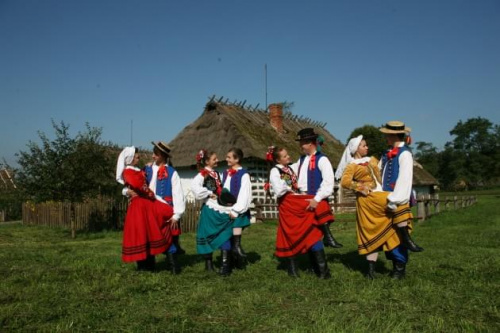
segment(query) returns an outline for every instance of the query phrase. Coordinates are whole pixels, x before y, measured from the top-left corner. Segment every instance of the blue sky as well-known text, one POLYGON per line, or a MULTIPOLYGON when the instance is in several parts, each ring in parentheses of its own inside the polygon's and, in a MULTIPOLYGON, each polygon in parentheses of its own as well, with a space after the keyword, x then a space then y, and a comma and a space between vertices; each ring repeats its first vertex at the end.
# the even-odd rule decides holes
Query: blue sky
POLYGON ((52 136, 51 119, 68 123, 73 134, 83 130, 86 122, 103 129, 103 139, 122 145, 130 145, 133 119, 133 145, 147 147, 152 140, 170 140, 187 125, 200 116, 209 96, 214 94, 234 100, 247 100, 247 104, 265 104, 264 65, 268 65, 268 102, 294 101, 292 112, 327 123, 327 129, 344 143, 354 128, 367 124, 379 125, 389 120, 402 120, 412 127, 414 141, 428 141, 439 147, 451 139, 449 132, 458 121, 480 116, 500 124, 500 1, 451 0, 387 1, 378 0, 326 1, 237 1, 125 1, 52 1, 0 0, 0 157, 15 165, 15 153, 25 149, 29 140, 38 141, 37 130, 52 136))

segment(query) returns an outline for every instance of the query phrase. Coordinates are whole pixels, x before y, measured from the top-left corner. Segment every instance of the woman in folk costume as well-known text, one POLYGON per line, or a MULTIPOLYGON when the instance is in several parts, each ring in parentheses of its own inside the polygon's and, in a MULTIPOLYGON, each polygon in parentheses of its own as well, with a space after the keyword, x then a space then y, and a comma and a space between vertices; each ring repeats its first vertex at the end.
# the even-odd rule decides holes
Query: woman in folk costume
POLYGON ((145 167, 147 182, 150 188, 156 196, 154 208, 155 215, 158 219, 160 223, 166 223, 170 229, 169 247, 166 253, 167 257, 172 273, 176 274, 180 273, 180 267, 178 266, 177 257, 180 248, 178 240, 178 237, 181 232, 179 222, 185 210, 185 206, 184 195, 178 173, 172 166, 168 164, 170 157, 170 148, 165 142, 153 142, 153 156, 154 163, 145 167))
POLYGON ((341 187, 353 190, 356 194, 357 237, 358 251, 359 255, 365 255, 368 262, 368 270, 366 276, 372 279, 375 278, 375 268, 379 250, 390 251, 400 245, 400 239, 397 233, 396 223, 408 219, 402 215, 387 213, 387 199, 389 192, 382 191, 381 178, 378 166, 379 161, 374 157, 368 157, 368 147, 361 134, 357 137, 350 139, 337 168, 335 177, 341 180, 341 187))
POLYGON ((220 248, 222 252, 222 264, 220 268, 220 275, 224 276, 228 276, 231 272, 230 252, 231 248, 231 238, 233 234, 233 225, 229 214, 232 207, 226 206, 220 200, 222 192, 222 182, 218 172, 214 169, 218 163, 217 155, 213 152, 208 153, 204 150, 201 150, 196 157, 198 166, 200 171, 195 177, 192 182, 192 191, 196 200, 200 200, 204 203, 202 207, 198 224, 197 235, 197 252, 205 257, 205 269, 208 271, 214 271, 213 260, 212 255, 213 251, 220 248))
POLYGON ((118 159, 116 173, 116 180, 137 194, 130 199, 125 219, 123 236, 122 259, 125 262, 131 262, 136 261, 139 270, 153 270, 155 263, 154 256, 163 252, 168 248, 169 244, 167 238, 169 231, 166 225, 159 225, 156 218, 153 213, 153 209, 155 198, 154 194, 147 186, 144 172, 140 170, 137 166, 139 159, 139 155, 136 147, 126 147, 121 152, 118 159))
POLYGON ((289 263, 288 270, 288 276, 299 277, 295 256, 309 252, 314 254, 310 255, 315 261, 313 265, 318 276, 325 279, 331 277, 325 258, 324 248, 322 240, 323 234, 320 226, 328 222, 331 218, 331 210, 328 202, 321 200, 315 210, 308 209, 312 196, 299 194, 298 179, 296 174, 290 166, 291 159, 287 151, 283 148, 276 148, 272 147, 268 154, 275 165, 270 172, 269 180, 275 195, 278 199, 279 219, 275 255, 280 258, 287 258, 289 263))
POLYGON ((413 159, 412 154, 407 145, 412 142, 409 135, 411 128, 407 127, 402 121, 390 121, 379 130, 386 135, 387 142, 391 147, 382 157, 379 165, 382 175, 382 187, 384 191, 390 192, 387 198, 387 209, 394 213, 394 218, 398 218, 398 233, 401 239, 402 244, 390 252, 386 252, 387 258, 393 261, 393 277, 402 279, 405 275, 406 265, 409 259, 408 250, 414 252, 420 252, 424 250, 414 242, 410 236, 411 226, 413 218, 410 208, 409 203, 412 192, 413 172, 413 159))
MULTIPOLYGON (((314 132, 314 128, 304 128, 298 132, 296 141, 299 141, 301 149, 304 154, 300 158, 293 166, 298 176, 298 184, 300 193, 305 194, 312 195, 308 209, 314 210, 321 201, 327 201, 329 196, 333 193, 334 183, 334 175, 332 166, 327 156, 321 153, 322 138, 314 132)), ((324 244, 334 248, 339 248, 343 246, 333 236, 330 230, 329 226, 334 220, 334 215, 330 212, 330 219, 327 224, 321 224, 321 228, 324 234, 324 244)))
POLYGON ((243 228, 250 226, 250 206, 252 199, 252 190, 250 176, 247 170, 241 166, 242 161, 244 156, 242 150, 238 148, 231 148, 226 155, 226 161, 229 168, 223 172, 222 182, 223 186, 223 191, 221 195, 225 202, 234 202, 229 213, 231 219, 233 219, 233 238, 232 251, 240 260, 246 258, 246 254, 241 246, 241 237, 243 228))

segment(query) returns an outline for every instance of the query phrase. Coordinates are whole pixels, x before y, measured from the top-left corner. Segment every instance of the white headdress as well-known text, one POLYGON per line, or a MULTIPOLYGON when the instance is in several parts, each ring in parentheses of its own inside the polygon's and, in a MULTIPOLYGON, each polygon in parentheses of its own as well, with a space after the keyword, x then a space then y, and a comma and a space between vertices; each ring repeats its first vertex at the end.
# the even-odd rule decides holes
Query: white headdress
POLYGON ((134 146, 130 146, 132 147, 125 147, 120 154, 118 158, 116 170, 116 179, 118 183, 124 184, 124 182, 122 174, 124 170, 127 165, 131 164, 134 158, 136 149, 134 146))
POLYGON ((350 139, 346 147, 340 160, 339 164, 335 173, 335 178, 337 179, 341 179, 344 171, 347 165, 353 161, 354 159, 353 157, 357 150, 363 138, 363 134, 356 137, 351 139, 350 139))

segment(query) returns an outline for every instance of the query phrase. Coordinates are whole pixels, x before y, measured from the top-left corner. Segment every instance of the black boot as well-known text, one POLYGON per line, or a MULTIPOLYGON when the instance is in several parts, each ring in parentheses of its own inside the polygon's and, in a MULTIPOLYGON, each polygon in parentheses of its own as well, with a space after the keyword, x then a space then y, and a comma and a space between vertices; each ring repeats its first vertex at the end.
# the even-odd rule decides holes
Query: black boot
POLYGON ((327 279, 331 278, 330 270, 329 269, 327 264, 326 257, 324 249, 321 249, 321 250, 313 252, 315 262, 316 262, 318 273, 318 277, 322 279, 327 279))
POLYGON ((205 270, 211 272, 215 271, 214 270, 212 255, 212 253, 208 254, 206 254, 204 255, 205 261, 205 270))
POLYGON ((393 267, 392 278, 395 279, 402 279, 406 276, 405 275, 406 264, 401 262, 393 261, 393 267))
POLYGON ((336 241, 331 232, 329 227, 330 223, 325 223, 319 226, 319 227, 323 232, 324 236, 323 241, 326 246, 329 246, 335 248, 340 248, 344 246, 337 241, 336 241))
POLYGON ((167 260, 170 267, 171 272, 175 275, 180 274, 181 270, 178 264, 177 259, 177 253, 172 253, 168 252, 167 255, 167 260))
POLYGON ((366 276, 368 278, 373 280, 374 278, 375 280, 375 273, 376 261, 372 261, 368 260, 368 270, 366 276))
POLYGON ((398 231, 403 244, 411 251, 414 252, 422 252, 424 249, 417 245, 412 239, 409 233, 408 226, 404 227, 398 228, 398 231))
POLYGON ((309 259, 311 266, 312 272, 317 275, 319 275, 319 271, 318 268, 314 254, 314 252, 310 251, 308 253, 309 259))
POLYGON ((229 276, 231 273, 231 258, 230 251, 228 250, 223 250, 221 251, 222 259, 222 265, 221 265, 219 274, 222 276, 229 276))
POLYGON ((288 275, 291 277, 299 278, 299 274, 296 259, 295 257, 289 257, 288 259, 289 263, 288 270, 288 275))
POLYGON ((139 261, 137 261, 137 270, 140 271, 154 271, 155 267, 155 257, 153 256, 147 256, 147 258, 143 260, 139 261))
POLYGON ((233 241, 232 250, 238 257, 242 258, 246 258, 247 255, 246 254, 242 248, 241 245, 241 235, 233 235, 233 241))
POLYGON ((175 245, 177 249, 177 253, 178 255, 182 255, 186 253, 184 249, 181 248, 179 241, 179 236, 177 235, 172 237, 173 244, 175 245))

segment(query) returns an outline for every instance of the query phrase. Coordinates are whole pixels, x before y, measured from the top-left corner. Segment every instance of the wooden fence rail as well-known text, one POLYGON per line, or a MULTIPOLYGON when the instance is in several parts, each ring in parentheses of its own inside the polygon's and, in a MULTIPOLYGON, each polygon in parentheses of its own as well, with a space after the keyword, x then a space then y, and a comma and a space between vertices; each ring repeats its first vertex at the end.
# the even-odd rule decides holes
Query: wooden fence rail
MULTIPOLYGON (((122 229, 128 203, 126 200, 118 202, 108 199, 102 199, 84 203, 49 202, 36 204, 27 202, 22 205, 22 222, 29 225, 43 225, 51 227, 60 227, 69 228, 74 236, 77 231, 95 231, 105 229, 122 229)), ((418 196, 416 219, 425 220, 443 211, 454 210, 470 206, 476 203, 478 199, 474 196, 448 197, 439 200, 439 195, 418 196)), ((274 199, 260 200, 253 201, 252 208, 252 215, 257 222, 278 218, 277 204, 274 199)), ((186 202, 186 209, 181 222, 183 232, 196 232, 202 202, 186 202)), ((347 203, 331 203, 331 207, 336 211, 347 209, 355 210, 355 202, 347 203)), ((341 218, 338 222, 356 222, 352 215, 345 218, 341 218)))

